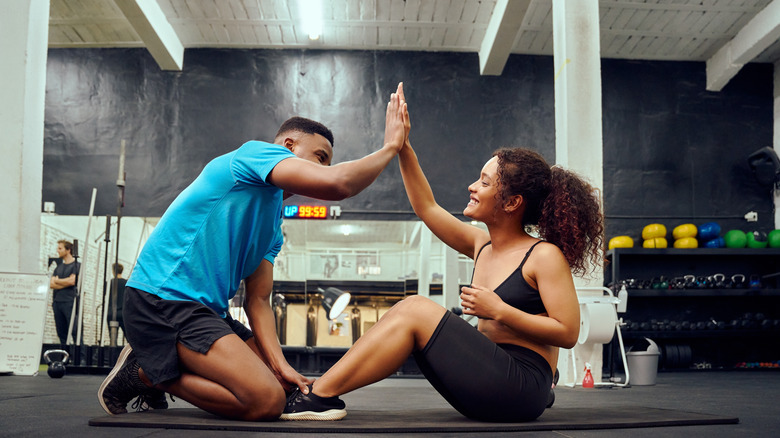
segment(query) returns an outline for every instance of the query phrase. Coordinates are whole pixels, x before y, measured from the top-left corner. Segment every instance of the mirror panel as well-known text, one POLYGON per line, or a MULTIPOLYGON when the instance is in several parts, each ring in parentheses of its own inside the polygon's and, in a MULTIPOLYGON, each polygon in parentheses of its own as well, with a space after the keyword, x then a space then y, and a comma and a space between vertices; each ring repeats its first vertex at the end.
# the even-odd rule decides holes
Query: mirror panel
MULTIPOLYGON (((275 263, 272 305, 277 318, 277 329, 282 345, 298 346, 348 347, 394 304, 408 295, 418 293, 418 284, 428 285, 428 295, 441 303, 446 246, 428 230, 421 221, 363 221, 286 219, 282 227, 286 241, 275 263), (323 307, 323 290, 333 287, 349 293, 350 300, 343 312, 329 320, 323 307), (420 281, 420 271, 425 275, 425 281, 420 281)), ((117 259, 116 238, 116 218, 112 218, 107 240, 106 217, 68 216, 42 214, 41 269, 47 272, 52 258, 56 258, 57 240, 79 240, 79 260, 82 264, 83 343, 89 345, 109 345, 106 311, 103 307, 104 295, 108 289, 103 283, 111 280, 110 265, 117 259)), ((122 217, 118 261, 124 265, 126 279, 131 273, 137 256, 159 218, 122 217)), ((231 302, 230 315, 249 326, 243 307, 245 295, 240 289, 231 302)), ((457 278, 460 285, 470 282, 473 261, 461 255, 458 260, 457 278)), ((58 343, 50 305, 44 332, 44 343, 58 343)), ((119 345, 125 343, 121 331, 117 340, 119 345)))

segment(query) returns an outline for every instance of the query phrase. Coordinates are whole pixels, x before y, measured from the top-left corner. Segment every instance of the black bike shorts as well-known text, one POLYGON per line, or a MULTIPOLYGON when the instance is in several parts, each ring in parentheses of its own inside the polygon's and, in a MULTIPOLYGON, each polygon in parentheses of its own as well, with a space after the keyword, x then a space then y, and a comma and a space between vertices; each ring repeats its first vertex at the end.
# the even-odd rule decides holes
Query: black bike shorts
POLYGON ((544 412, 554 376, 550 365, 539 353, 521 346, 494 343, 467 322, 448 311, 443 317, 424 349, 413 354, 422 372, 436 390, 457 410, 466 417, 482 421, 501 422, 518 422, 534 420, 544 412))

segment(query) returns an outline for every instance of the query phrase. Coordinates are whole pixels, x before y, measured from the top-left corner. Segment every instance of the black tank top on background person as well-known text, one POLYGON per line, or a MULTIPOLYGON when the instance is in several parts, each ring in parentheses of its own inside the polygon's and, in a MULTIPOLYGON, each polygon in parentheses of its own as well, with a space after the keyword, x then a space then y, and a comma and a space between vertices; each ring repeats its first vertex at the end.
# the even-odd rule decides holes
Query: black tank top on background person
MULTIPOLYGON (((531 287, 525 279, 522 273, 522 269, 525 263, 535 246, 543 241, 539 241, 530 247, 520 264, 494 291, 504 302, 518 309, 531 314, 535 314, 546 313, 546 309, 539 294, 538 290, 531 287)), ((490 241, 481 247, 474 260, 474 269, 475 270, 477 260, 483 249, 492 243, 490 241)), ((471 277, 473 282, 474 271, 471 277)))

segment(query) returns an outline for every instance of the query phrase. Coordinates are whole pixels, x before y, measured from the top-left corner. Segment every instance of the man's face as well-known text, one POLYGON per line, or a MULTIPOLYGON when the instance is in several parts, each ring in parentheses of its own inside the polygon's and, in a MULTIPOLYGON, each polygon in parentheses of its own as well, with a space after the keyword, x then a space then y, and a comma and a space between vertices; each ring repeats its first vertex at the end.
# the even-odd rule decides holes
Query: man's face
POLYGON ((57 250, 58 257, 63 258, 68 254, 68 252, 63 245, 64 244, 58 243, 57 250))
POLYGON ((318 134, 313 134, 295 133, 294 137, 294 141, 289 148, 297 157, 326 166, 330 166, 333 155, 333 149, 329 141, 324 137, 318 134))

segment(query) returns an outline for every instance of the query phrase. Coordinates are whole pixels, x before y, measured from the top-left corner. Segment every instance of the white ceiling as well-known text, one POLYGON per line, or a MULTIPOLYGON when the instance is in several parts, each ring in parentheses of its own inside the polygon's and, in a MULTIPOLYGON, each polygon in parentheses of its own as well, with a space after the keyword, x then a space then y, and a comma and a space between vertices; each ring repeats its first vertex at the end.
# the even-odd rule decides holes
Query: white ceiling
MULTIPOLYGON (((180 62, 166 65, 166 56, 175 59, 177 50, 192 48, 236 48, 380 50, 452 52, 470 52, 488 56, 483 43, 490 23, 510 22, 501 34, 514 36, 514 40, 504 58, 512 54, 553 55, 552 0, 508 0, 509 7, 503 8, 507 0, 323 0, 324 27, 321 38, 313 42, 301 31, 298 1, 264 0, 156 0, 93 0, 50 0, 49 46, 54 48, 121 47, 147 47, 163 69, 184 69, 180 62), (513 20, 501 15, 514 14, 513 20)), ((738 68, 749 62, 774 62, 780 59, 780 0, 599 0, 602 58, 685 61, 708 61, 708 68, 720 58, 721 69, 738 68)), ((569 2, 596 0, 565 0, 569 2)))

